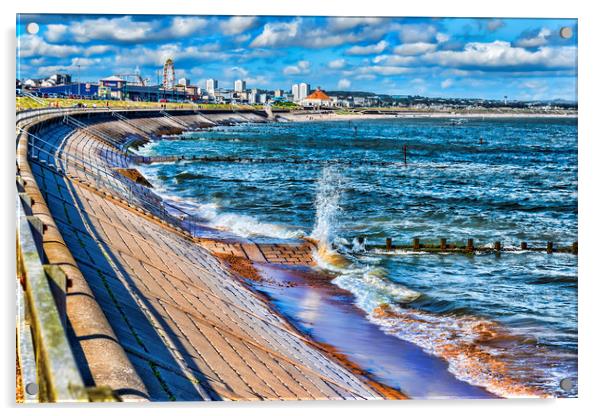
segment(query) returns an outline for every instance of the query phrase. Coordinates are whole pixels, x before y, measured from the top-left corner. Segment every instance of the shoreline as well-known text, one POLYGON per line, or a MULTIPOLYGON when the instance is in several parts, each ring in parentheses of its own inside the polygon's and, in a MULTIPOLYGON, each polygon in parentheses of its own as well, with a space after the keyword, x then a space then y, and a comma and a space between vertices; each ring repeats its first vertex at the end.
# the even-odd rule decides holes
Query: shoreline
MULTIPOLYGON (((74 255, 74 268, 68 273, 81 273, 94 292, 88 300, 98 305, 98 319, 107 319, 115 333, 110 339, 123 354, 123 361, 110 360, 106 363, 87 346, 98 341, 71 339, 75 348, 84 348, 81 365, 92 361, 94 382, 120 391, 128 381, 108 379, 119 371, 104 374, 105 368, 115 365, 141 378, 144 383, 140 388, 152 400, 269 400, 382 399, 384 395, 346 365, 287 328, 289 324, 272 307, 240 281, 223 261, 201 246, 192 235, 180 226, 160 218, 140 200, 151 197, 144 188, 124 194, 102 182, 90 182, 85 170, 77 170, 73 164, 67 176, 55 167, 64 164, 51 153, 41 161, 32 160, 33 184, 40 183, 51 212, 49 216, 59 224, 66 252, 74 255), (58 183, 70 192, 58 195, 55 188, 46 189, 48 183, 58 183), (81 245, 79 238, 86 238, 86 245, 81 245)), ((92 146, 90 163, 113 170, 129 161, 111 157, 114 147, 84 130, 75 129, 78 133, 61 142, 62 136, 70 130, 53 116, 40 134, 64 145, 65 154, 77 155, 92 146)), ((130 144, 132 132, 117 121, 94 122, 94 131, 103 128, 117 143, 130 144)), ((156 127, 170 121, 159 115, 135 119, 137 125, 156 127)), ((182 115, 181 120, 193 128, 205 124, 193 115, 182 115)), ((89 314, 81 314, 82 323, 88 322, 89 314)), ((20 149, 26 150, 27 141, 20 140, 20 149)), ((22 170, 29 169, 28 162, 23 159, 22 170)), ((69 321, 76 318, 67 309, 69 321)))
MULTIPOLYGON (((395 116, 387 115, 379 115, 369 114, 367 115, 357 115, 349 116, 355 119, 359 118, 364 119, 372 119, 395 118, 395 116)), ((261 277, 258 276, 258 271, 251 265, 252 272, 250 273, 254 276, 248 278, 253 281, 261 281, 261 277)), ((328 117, 337 121, 343 121, 347 119, 335 116, 339 115, 333 114, 325 114, 324 117, 328 117)), ((273 308, 277 308, 277 304, 273 303, 279 301, 275 298, 269 297, 265 300, 270 303, 273 308)), ((339 290, 343 291, 352 296, 355 296, 347 290, 341 288, 333 283, 328 282, 329 286, 335 287, 339 290)), ((317 339, 310 333, 302 330, 298 328, 306 336, 310 337, 315 342, 321 342, 317 339)), ((340 352, 335 344, 326 344, 333 347, 334 349, 333 353, 335 358, 340 352)), ((323 119, 318 120, 306 119, 300 120, 301 121, 326 121, 323 119)), ((289 316, 288 319, 293 326, 295 324, 295 320, 289 316)), ((302 117, 311 117, 315 114, 303 114, 302 117)), ((354 366, 359 366, 361 369, 361 364, 351 361, 354 366)), ((253 282, 247 282, 248 285, 255 286, 253 282)), ((368 321, 367 316, 363 316, 364 320, 368 321)), ((390 334, 386 334, 383 330, 382 332, 388 336, 394 336, 390 334)), ((317 274, 320 271, 313 269, 317 274)), ((537 117, 540 115, 534 115, 531 117, 537 117)), ((476 385, 471 386, 482 388, 476 385)), ((480 115, 475 115, 475 117, 480 117, 480 115)), ((517 115, 515 118, 522 117, 517 115)), ((519 388, 517 385, 517 391, 519 388)), ((500 395, 495 397, 501 397, 500 395)))
POLYGON ((277 119, 284 119, 283 122, 305 122, 328 121, 347 121, 362 120, 385 119, 448 119, 452 120, 473 119, 519 119, 523 118, 532 119, 542 118, 563 119, 578 119, 578 113, 530 113, 526 112, 520 113, 494 113, 490 112, 482 113, 459 113, 437 112, 408 112, 386 113, 342 113, 330 112, 326 113, 318 112, 293 112, 289 113, 277 113, 277 119))
MULTIPOLYGON (((297 326, 294 316, 286 313, 286 309, 281 311, 278 305, 279 300, 275 297, 270 297, 259 288, 254 282, 261 282, 266 268, 261 264, 257 265, 252 262, 246 265, 232 265, 232 259, 224 258, 208 248, 207 253, 217 261, 223 264, 229 270, 232 277, 248 290, 273 314, 281 318, 285 327, 293 328, 299 339, 305 342, 308 348, 312 348, 323 352, 325 356, 324 359, 329 359, 341 366, 351 373, 358 377, 358 382, 364 383, 364 386, 369 386, 380 395, 390 399, 395 399, 408 398, 416 395, 407 395, 405 390, 399 386, 392 386, 381 378, 378 379, 367 369, 372 368, 364 362, 356 360, 343 348, 345 344, 340 344, 328 342, 324 342, 319 338, 314 337, 313 331, 305 331, 301 328, 297 326)), ((330 290, 335 290, 340 294, 344 292, 345 296, 353 298, 354 294, 347 290, 340 287, 334 283, 330 282, 331 278, 327 283, 323 282, 321 289, 325 289, 327 285, 330 290)), ((207 227, 215 230, 214 237, 209 237, 206 239, 218 242, 225 241, 221 233, 221 228, 207 227)), ((137 143, 149 143, 145 140, 128 140, 129 136, 118 138, 124 141, 128 147, 135 147, 137 143)), ((388 115, 377 115, 370 114, 358 116, 369 119, 380 118, 392 118, 388 115)), ((196 238, 185 238, 191 246, 202 246, 196 238)), ((312 268, 311 273, 317 274, 321 273, 323 279, 328 279, 327 272, 323 272, 316 268, 312 268)), ((469 394, 463 394, 455 393, 445 397, 475 397, 469 394)), ((428 377, 420 382, 425 386, 431 385, 433 381, 428 377)), ((136 208, 137 213, 143 220, 145 216, 153 216, 149 213, 142 215, 143 210, 136 208)), ((395 338, 394 336, 383 331, 378 328, 382 337, 395 338)), ((162 195, 160 193, 155 195, 162 200, 169 199, 169 195, 162 195)), ((366 323, 372 324, 365 314, 359 318, 366 323)), ((291 270, 283 272, 290 277, 295 278, 295 273, 289 273, 291 270)), ((450 374, 456 382, 467 383, 450 374)), ((341 302, 341 305, 349 305, 353 306, 353 302, 341 302)), ((415 345, 412 347, 425 353, 419 346, 415 345)), ((480 389, 485 389, 471 384, 471 388, 480 389)), ((102 163, 115 164, 108 159, 102 163)), ((191 257, 189 261, 196 262, 196 257, 191 257)), ((229 120, 237 120, 236 114, 229 120)), ((291 286, 291 292, 296 290, 295 286, 291 286)), ((174 234, 178 228, 172 226, 174 234)), ((224 311, 225 315, 229 315, 232 311, 228 312, 224 311)), ((262 339, 266 334, 258 334, 262 339)), ((146 180, 142 174, 142 178, 135 177, 138 179, 146 180)), ((212 127, 205 125, 203 129, 212 127)), ((76 150, 79 145, 76 140, 76 150)), ((131 204, 136 205, 135 199, 131 204)), ((358 119, 356 114, 353 119, 358 119)), ((182 234, 188 234, 182 230, 182 234)), ((192 247, 186 250, 194 250, 192 247)), ((317 286, 311 289, 319 289, 317 286)), ((172 230, 165 228, 168 232, 172 230)), ((339 117, 334 120, 341 120, 339 117)), ((439 358, 436 360, 445 361, 439 358)), ((148 182, 151 187, 152 190, 152 184, 148 182)), ((219 279, 219 275, 214 277, 219 279)), ((417 398, 427 398, 419 396, 417 398)), ((332 114, 329 116, 338 116, 332 114)), ((319 122, 324 120, 315 120, 319 122)), ((478 394, 477 397, 483 397, 478 394)), ((154 193, 157 191, 150 191, 154 193)), ((241 240, 245 238, 240 237, 241 240)))

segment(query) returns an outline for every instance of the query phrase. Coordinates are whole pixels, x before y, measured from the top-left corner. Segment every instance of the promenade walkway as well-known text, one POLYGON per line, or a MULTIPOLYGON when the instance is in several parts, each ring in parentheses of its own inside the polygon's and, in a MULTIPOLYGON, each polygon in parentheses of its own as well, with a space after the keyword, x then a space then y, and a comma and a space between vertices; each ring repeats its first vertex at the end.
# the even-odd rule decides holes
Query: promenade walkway
MULTIPOLYGON (((125 377, 122 385, 116 385, 119 378, 103 370, 103 363, 110 363, 115 357, 85 347, 96 339, 95 335, 78 336, 78 331, 72 328, 69 335, 86 383, 90 385, 109 385, 130 400, 266 400, 325 399, 377 399, 381 397, 356 375, 335 361, 297 332, 259 297, 244 285, 221 260, 213 255, 195 239, 185 232, 160 220, 149 207, 160 207, 160 199, 150 190, 113 175, 115 167, 129 167, 128 157, 116 146, 99 139, 99 132, 109 135, 119 144, 144 131, 150 132, 180 124, 196 127, 208 124, 208 116, 186 115, 175 121, 162 117, 135 118, 128 121, 104 118, 84 120, 91 129, 77 128, 58 119, 35 132, 38 141, 30 154, 29 163, 37 184, 65 243, 92 292, 89 296, 99 305, 114 334, 112 341, 124 351, 124 371, 133 368, 143 385, 139 384, 136 377, 125 377)), ((264 248, 259 251, 269 261, 271 248, 264 248)), ((212 117, 213 123, 229 119, 225 116, 212 117)), ((68 316, 68 320, 75 322, 82 317, 68 316)), ((69 292, 68 297, 78 297, 79 293, 69 292)))

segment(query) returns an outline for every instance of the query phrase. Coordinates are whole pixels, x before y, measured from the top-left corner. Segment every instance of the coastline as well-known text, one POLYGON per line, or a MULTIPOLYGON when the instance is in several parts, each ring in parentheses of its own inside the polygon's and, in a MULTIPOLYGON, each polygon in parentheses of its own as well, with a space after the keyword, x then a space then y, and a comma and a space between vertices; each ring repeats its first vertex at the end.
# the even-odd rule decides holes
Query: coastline
POLYGON ((410 112, 380 113, 360 113, 312 112, 308 113, 302 112, 293 112, 284 114, 279 112, 277 118, 285 119, 282 121, 308 122, 319 121, 347 121, 362 120, 385 119, 449 119, 453 120, 470 119, 516 119, 527 118, 531 119, 538 118, 565 118, 574 119, 578 118, 578 113, 533 113, 529 112, 511 113, 496 113, 492 112, 474 113, 427 112, 410 112))
MULTIPOLYGON (((293 328, 295 333, 308 344, 311 348, 315 348, 328 356, 333 361, 361 379, 381 396, 396 399, 411 397, 405 391, 398 396, 397 391, 404 391, 398 386, 393 387, 384 380, 375 378, 367 368, 366 364, 355 360, 342 349, 340 344, 324 342, 318 338, 313 337, 311 331, 304 331, 297 326, 298 322, 284 311, 277 308, 278 298, 269 296, 258 286, 266 272, 265 267, 251 263, 247 277, 243 269, 250 265, 238 265, 226 264, 233 262, 222 257, 220 261, 230 269, 230 275, 236 278, 256 295, 274 315, 279 316, 282 322, 286 322, 289 329, 293 328), (242 277, 249 280, 240 279, 242 277)), ((338 290, 340 295, 344 290, 346 296, 353 296, 349 291, 342 289, 329 281, 317 285, 311 289, 323 289, 327 287, 338 290)), ((392 118, 387 115, 372 115, 354 115, 354 121, 357 117, 368 118, 392 118)), ((299 275, 287 270, 287 276, 297 280, 299 275)), ((447 396, 443 395, 439 397, 457 397, 462 395, 452 395, 447 396)), ((220 258, 218 254, 212 253, 213 258, 220 258)), ((191 245, 200 245, 192 239, 191 245)), ((390 338, 394 336, 383 333, 382 335, 390 338)), ((214 238, 213 241, 224 241, 220 238, 214 238)), ((132 204, 126 202, 129 206, 136 205, 132 200, 132 204)), ((464 397, 474 397, 469 394, 464 394, 464 397)), ((368 321, 366 317, 362 315, 361 319, 368 321)), ((134 142, 125 141, 129 146, 134 142)), ((183 231, 174 229, 174 233, 183 231)), ((134 211, 135 215, 138 210, 137 207, 134 211)), ((414 345, 413 349, 420 349, 414 345)), ((429 380, 423 381, 426 385, 429 380)), ((315 290, 309 292, 316 294, 315 290)), ((314 121, 312 120, 300 120, 304 121, 314 121)))
MULTIPOLYGON (((499 392, 505 392, 500 395, 508 395, 509 397, 538 396, 545 396, 545 394, 539 391, 524 387, 519 384, 513 386, 510 378, 506 381, 501 381, 496 385, 494 385, 495 390, 499 392)), ((353 119, 376 119, 395 118, 394 116, 388 115, 373 115, 375 114, 341 116, 334 114, 323 114, 324 118, 336 121, 343 121, 349 119, 340 117, 353 117, 353 119)), ((308 119, 316 114, 301 114, 301 121, 326 121, 323 119, 317 120, 308 119)), ((386 308, 381 311, 380 318, 396 318, 393 314, 389 314, 386 308)), ((255 270, 253 271, 254 277, 249 280, 256 281, 261 280, 257 276, 258 272, 255 270)), ((333 283, 329 283, 330 286, 335 287, 339 290, 343 290, 348 294, 352 293, 341 288, 333 283)), ((491 366, 495 368, 501 366, 492 359, 491 366)), ((467 368, 467 371, 472 371, 474 376, 477 368, 473 366, 472 370, 467 368)), ((463 352, 458 349, 452 354, 462 354, 463 352)), ((273 297, 269 299, 273 303, 279 300, 273 297)), ((512 118, 520 118, 526 115, 516 115, 512 118)), ((316 341, 310 332, 306 332, 316 341)), ((530 115, 533 117, 538 117, 542 115, 530 115)), ((289 319, 295 320, 290 314, 289 319)), ((484 355, 481 358, 491 358, 484 355)), ((289 274, 295 274, 289 270, 289 274)), ((472 351, 476 353, 478 356, 478 351, 472 351)), ((252 285, 257 286, 252 281, 252 285)), ((364 319, 368 320, 368 318, 364 316, 364 319)), ((451 356, 451 352, 446 354, 451 356)), ((353 301, 348 302, 353 304, 353 301)), ((387 336, 394 336, 390 334, 387 336)))
MULTIPOLYGON (((95 383, 125 392, 124 400, 136 400, 127 396, 129 379, 114 376, 125 371, 143 382, 138 389, 146 400, 301 400, 348 399, 353 400, 382 399, 387 390, 384 386, 379 390, 352 367, 335 358, 290 329, 288 323, 259 296, 242 284, 224 262, 204 248, 184 229, 159 218, 151 206, 140 205, 138 200, 150 197, 142 188, 124 195, 120 189, 107 187, 108 183, 90 180, 90 173, 73 165, 65 166, 67 175, 56 169, 64 164, 50 151, 41 162, 37 159, 32 162, 32 184, 41 183, 39 194, 47 201, 54 232, 44 236, 44 245, 56 245, 53 239, 59 228, 66 241, 60 243, 65 256, 74 256, 67 274, 80 273, 92 290, 85 301, 100 306, 95 315, 109 322, 114 332, 106 339, 122 353, 120 361, 104 360, 97 353, 96 342, 104 340, 71 338, 82 364, 89 367, 95 383), (107 366, 124 367, 106 373, 107 366)), ((115 147, 98 138, 100 127, 121 143, 130 144, 131 127, 117 121, 94 121, 93 131, 75 130, 56 121, 46 122, 44 132, 35 132, 63 145, 63 155, 89 155, 96 169, 124 167, 128 160, 116 155, 115 147), (68 131, 78 131, 66 141, 60 141, 68 131)), ((84 299, 68 296, 68 320, 80 319, 83 331, 94 330, 89 314, 71 317, 74 305, 84 299)), ((136 120, 138 125, 156 128, 170 122, 164 116, 144 116, 136 120)), ((196 115, 179 115, 179 120, 193 129, 203 123, 196 115)), ((19 165, 22 173, 29 170, 29 162, 22 158, 19 165)), ((28 142, 22 137, 19 143, 24 154, 28 142)), ((62 259, 51 257, 51 264, 62 259)), ((55 146, 49 141, 43 146, 55 146)))

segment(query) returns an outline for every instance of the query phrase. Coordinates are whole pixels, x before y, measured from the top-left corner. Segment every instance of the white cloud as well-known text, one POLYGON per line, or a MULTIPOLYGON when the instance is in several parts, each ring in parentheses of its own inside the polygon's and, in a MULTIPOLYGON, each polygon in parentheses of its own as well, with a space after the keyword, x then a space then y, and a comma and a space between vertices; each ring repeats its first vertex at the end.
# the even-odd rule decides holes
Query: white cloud
POLYGON ((505 26, 505 22, 503 20, 499 19, 489 19, 486 24, 487 30, 492 32, 497 30, 500 28, 505 26))
POLYGON ((388 42, 382 40, 375 44, 363 46, 356 45, 348 49, 345 53, 351 55, 364 55, 377 54, 381 53, 385 50, 388 45, 388 42))
POLYGON ((450 87, 453 83, 453 80, 450 78, 446 78, 448 79, 443 80, 440 85, 441 85, 441 88, 446 89, 450 87))
POLYGON ((552 68, 574 68, 576 61, 576 47, 560 47, 556 48, 542 47, 533 52, 521 47, 513 47, 509 42, 499 41, 489 43, 467 43, 462 51, 438 51, 426 54, 422 58, 425 62, 448 67, 503 69, 514 69, 523 67, 552 68))
POLYGON ((308 74, 310 71, 310 65, 309 61, 301 60, 302 61, 298 61, 296 65, 294 65, 288 66, 283 69, 283 73, 286 75, 293 75, 308 74))
POLYGON ((346 60, 344 59, 336 59, 334 60, 333 60, 328 63, 328 67, 331 69, 342 69, 346 64, 346 60))
POLYGON ((358 68, 358 73, 362 74, 371 73, 387 76, 392 75, 398 75, 407 73, 411 71, 411 69, 402 67, 392 66, 382 66, 374 65, 372 66, 366 66, 358 68))
POLYGON ((447 34, 441 33, 437 33, 435 37, 436 42, 438 43, 442 43, 447 42, 450 38, 451 37, 447 34))
POLYGON ((326 48, 351 43, 356 43, 371 40, 375 41, 381 38, 388 32, 397 28, 399 24, 395 23, 372 25, 366 23, 375 21, 369 20, 352 20, 353 25, 359 22, 358 29, 350 28, 351 23, 344 21, 333 20, 334 24, 317 26, 311 19, 294 18, 296 19, 283 22, 265 23, 262 32, 251 42, 250 47, 275 47, 298 46, 310 48, 326 48))
POLYGON ((437 46, 436 44, 423 42, 417 42, 415 43, 408 43, 396 46, 394 49, 394 53, 400 55, 419 55, 436 50, 437 46))
POLYGON ((46 30, 44 34, 45 38, 50 42, 59 42, 63 40, 65 35, 68 30, 68 26, 63 24, 46 24, 46 30))
POLYGON ((40 37, 35 35, 24 35, 19 38, 19 42, 18 53, 21 58, 46 56, 47 57, 58 57, 63 58, 69 56, 78 54, 82 52, 81 47, 70 45, 65 45, 49 44, 40 37))
POLYGON ((182 47, 181 44, 164 44, 154 48, 149 48, 140 46, 122 53, 115 55, 115 64, 127 67, 131 67, 135 65, 144 65, 161 66, 169 58, 173 59, 177 66, 179 61, 187 60, 198 61, 218 61, 232 58, 231 54, 226 52, 214 51, 212 46, 209 50, 205 50, 206 45, 182 47))
POLYGON ((84 53, 86 56, 97 55, 103 54, 114 49, 112 46, 106 45, 91 45, 93 46, 88 46, 84 49, 84 53))
POLYGON ((251 43, 251 47, 267 47, 282 44, 286 44, 292 41, 296 38, 298 29, 301 22, 302 21, 298 18, 289 22, 283 22, 269 23, 265 24, 264 28, 261 34, 256 37, 251 43))
POLYGON ((173 18, 170 26, 165 31, 159 31, 159 38, 164 39, 168 39, 174 37, 186 37, 199 32, 199 31, 207 26, 207 20, 199 17, 185 17, 179 16, 173 18))
POLYGON ((374 25, 381 24, 384 20, 383 18, 375 17, 333 17, 328 19, 329 25, 330 28, 335 31, 342 31, 352 29, 358 26, 363 25, 374 25))
POLYGON ((351 85, 351 81, 348 80, 348 79, 342 78, 344 79, 340 79, 337 85, 338 88, 343 90, 348 89, 351 85))
POLYGON ((546 28, 542 28, 537 35, 529 38, 524 38, 520 39, 516 42, 517 46, 528 48, 538 47, 547 44, 548 40, 551 35, 551 31, 546 28))
POLYGON ((85 19, 73 22, 68 25, 58 24, 48 25, 45 36, 48 41, 55 42, 67 39, 80 43, 84 43, 96 40, 106 40, 122 42, 139 42, 186 37, 200 32, 208 23, 206 19, 198 17, 177 16, 172 18, 168 26, 164 27, 159 20, 143 21, 136 21, 130 15, 121 17, 85 19))
POLYGON ((243 34, 239 35, 234 38, 236 42, 241 43, 243 43, 249 40, 251 36, 251 35, 247 33, 248 34, 243 34))
POLYGON ((384 55, 380 55, 375 57, 372 61, 373 63, 394 66, 406 66, 412 64, 416 62, 417 58, 413 56, 384 55))
POLYGON ((399 34, 400 40, 405 43, 409 43, 428 42, 432 41, 436 36, 438 32, 436 27, 432 25, 424 24, 407 24, 400 27, 399 34))
POLYGON ((227 35, 236 35, 240 34, 245 31, 250 29, 255 26, 258 20, 257 17, 251 16, 234 16, 229 19, 220 23, 220 28, 222 32, 227 35))

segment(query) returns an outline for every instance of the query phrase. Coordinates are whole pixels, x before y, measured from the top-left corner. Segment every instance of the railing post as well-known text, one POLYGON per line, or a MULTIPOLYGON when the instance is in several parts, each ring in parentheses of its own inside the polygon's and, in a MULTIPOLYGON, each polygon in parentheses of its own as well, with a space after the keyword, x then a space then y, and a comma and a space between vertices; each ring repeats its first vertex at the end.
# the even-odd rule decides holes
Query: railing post
POLYGON ((50 288, 52 292, 57 308, 58 313, 64 327, 66 329, 66 299, 68 284, 68 280, 66 275, 60 267, 56 265, 45 265, 44 269, 49 279, 50 288))

